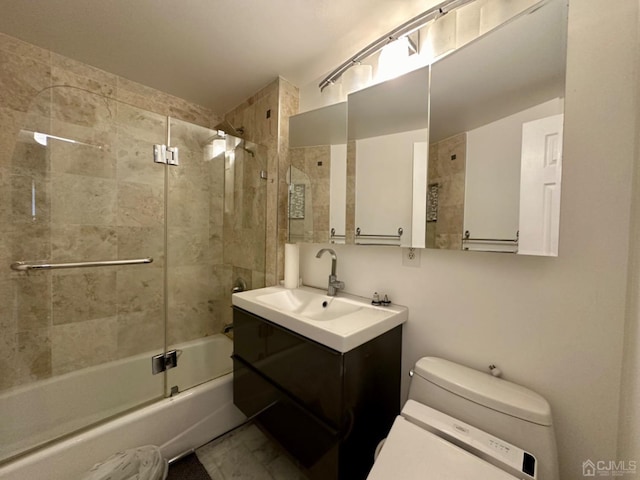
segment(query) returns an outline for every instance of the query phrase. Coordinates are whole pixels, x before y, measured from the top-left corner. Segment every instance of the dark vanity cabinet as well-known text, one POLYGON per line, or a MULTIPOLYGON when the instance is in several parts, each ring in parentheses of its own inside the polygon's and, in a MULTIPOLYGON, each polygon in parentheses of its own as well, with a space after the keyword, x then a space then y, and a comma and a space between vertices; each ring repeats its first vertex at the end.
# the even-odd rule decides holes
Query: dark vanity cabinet
POLYGON ((376 446, 387 434, 400 408, 400 382, 402 325, 397 327, 345 353, 338 352, 234 306, 234 403, 247 417, 255 416, 255 421, 305 467, 313 480, 356 480, 365 479, 372 465, 376 446))

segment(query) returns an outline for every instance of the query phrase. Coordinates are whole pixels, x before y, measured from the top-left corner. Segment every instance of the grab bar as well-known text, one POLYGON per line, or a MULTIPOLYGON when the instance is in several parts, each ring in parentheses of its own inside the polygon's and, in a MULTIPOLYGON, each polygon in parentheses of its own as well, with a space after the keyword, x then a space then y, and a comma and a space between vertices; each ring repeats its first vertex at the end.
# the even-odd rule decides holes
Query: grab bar
POLYGON ((73 263, 54 263, 50 264, 44 263, 36 264, 19 261, 11 264, 10 269, 17 271, 46 270, 69 268, 97 267, 108 266, 132 265, 141 264, 148 264, 153 262, 153 258, 147 258, 124 260, 100 261, 75 262, 73 263))

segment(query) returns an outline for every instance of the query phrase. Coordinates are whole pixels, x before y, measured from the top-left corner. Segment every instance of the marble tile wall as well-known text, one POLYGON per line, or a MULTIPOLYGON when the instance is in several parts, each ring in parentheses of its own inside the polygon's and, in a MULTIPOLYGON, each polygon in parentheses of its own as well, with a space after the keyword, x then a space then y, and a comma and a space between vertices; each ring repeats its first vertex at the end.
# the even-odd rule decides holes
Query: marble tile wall
POLYGON ((207 128, 176 132, 184 168, 172 171, 170 198, 175 205, 164 219, 164 169, 148 160, 152 143, 165 143, 167 116, 204 127, 215 125, 220 120, 210 110, 2 34, 0 38, 0 266, 0 390, 158 347, 165 341, 162 332, 163 314, 164 222, 169 220, 169 238, 185 246, 168 253, 175 270, 169 301, 175 321, 170 340, 179 341, 218 331, 221 320, 211 320, 217 301, 215 282, 228 288, 232 272, 221 275, 221 258, 222 212, 219 201, 212 199, 222 191, 223 163, 205 160, 195 144, 207 128), (61 270, 23 274, 12 272, 7 265, 16 260, 72 261, 153 256, 152 265, 75 270, 61 270), (49 133, 83 142, 74 144, 49 138, 47 148, 33 141, 33 135, 24 130, 49 133), (193 208, 196 201, 207 208, 193 208))
POLYGON ((466 132, 430 145, 429 151, 428 184, 438 183, 438 213, 436 222, 427 222, 426 242, 428 248, 461 250, 463 231, 464 197, 466 162, 466 132))
POLYGON ((288 239, 288 220, 287 216, 288 200, 288 185, 286 181, 286 173, 289 167, 289 117, 299 112, 299 89, 285 79, 279 78, 279 126, 278 147, 279 151, 278 160, 278 169, 279 173, 277 195, 272 198, 272 206, 277 212, 278 226, 277 234, 276 255, 273 259, 268 256, 271 250, 267 249, 268 257, 268 265, 275 265, 276 273, 274 279, 278 282, 284 279, 284 246, 288 239))
POLYGON ((280 77, 224 116, 233 126, 244 128, 248 147, 255 155, 237 149, 234 181, 237 185, 234 212, 224 212, 225 158, 204 158, 200 144, 206 131, 221 119, 205 108, 7 36, 0 34, 0 224, 3 233, 0 237, 0 368, 8 374, 0 376, 0 390, 162 346, 163 311, 164 223, 168 223, 170 277, 168 342, 174 343, 217 332, 231 319, 229 292, 236 278, 242 277, 251 288, 274 284, 282 277, 283 246, 287 236, 285 171, 288 166, 288 117, 298 111, 298 89, 280 77), (68 261, 153 256, 154 264, 144 266, 38 272, 26 276, 7 269, 16 260, 68 261), (181 169, 170 170, 169 208, 165 219, 163 205, 164 172, 147 159, 152 143, 165 143, 167 116, 172 117, 173 143, 180 146, 181 169), (35 142, 27 130, 49 133, 83 142, 74 144, 49 138, 47 149, 35 142), (268 172, 267 186, 258 176, 261 169, 268 172))
MULTIPOLYGON (((283 78, 278 78, 241 104, 226 114, 224 118, 235 127, 243 127, 245 139, 263 147, 265 163, 261 168, 267 171, 267 180, 265 206, 266 231, 265 248, 265 270, 252 271, 252 281, 255 287, 259 285, 274 285, 283 278, 284 245, 288 237, 287 209, 288 187, 286 181, 286 172, 289 166, 288 149, 288 117, 298 112, 298 88, 283 78)), ((244 242, 259 242, 257 235, 261 234, 256 231, 252 238, 250 232, 244 232, 244 242)), ((241 241, 229 249, 242 248, 241 241)), ((255 178, 253 171, 250 178, 255 178)))

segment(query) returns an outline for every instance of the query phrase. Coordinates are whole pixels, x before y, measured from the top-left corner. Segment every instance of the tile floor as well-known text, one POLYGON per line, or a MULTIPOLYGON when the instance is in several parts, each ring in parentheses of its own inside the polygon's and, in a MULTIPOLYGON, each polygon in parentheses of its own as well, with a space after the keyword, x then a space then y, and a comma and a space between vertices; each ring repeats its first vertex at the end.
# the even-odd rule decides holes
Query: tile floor
POLYGON ((213 480, 308 480, 307 476, 299 470, 292 460, 284 452, 281 448, 268 438, 253 424, 249 423, 197 449, 196 453, 200 461, 206 469, 213 480))

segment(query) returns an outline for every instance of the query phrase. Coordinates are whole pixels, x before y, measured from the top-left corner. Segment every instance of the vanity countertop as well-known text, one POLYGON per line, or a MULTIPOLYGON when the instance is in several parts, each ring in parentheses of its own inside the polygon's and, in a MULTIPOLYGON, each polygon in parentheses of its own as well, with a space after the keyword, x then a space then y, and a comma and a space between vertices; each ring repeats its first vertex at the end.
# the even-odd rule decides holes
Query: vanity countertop
POLYGON ((293 289, 287 289, 281 286, 274 286, 232 294, 232 305, 254 314, 337 351, 345 353, 369 341, 403 323, 408 319, 408 308, 399 305, 374 306, 369 299, 341 292, 335 297, 328 296, 325 290, 309 287, 301 287, 293 289))

